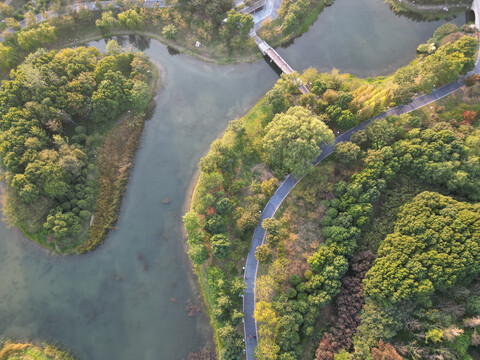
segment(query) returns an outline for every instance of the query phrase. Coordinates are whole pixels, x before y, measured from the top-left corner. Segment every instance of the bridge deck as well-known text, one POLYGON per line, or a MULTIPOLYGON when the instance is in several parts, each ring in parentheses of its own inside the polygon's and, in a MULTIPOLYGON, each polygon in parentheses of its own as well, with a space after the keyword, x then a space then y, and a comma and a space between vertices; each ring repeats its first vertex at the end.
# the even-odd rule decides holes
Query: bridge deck
POLYGON ((239 10, 240 13, 245 14, 251 14, 263 9, 264 8, 266 4, 266 0, 260 0, 248 7, 242 8, 244 9, 239 10))
MULTIPOLYGON (((286 61, 269 45, 264 41, 261 40, 256 33, 255 31, 250 34, 253 37, 260 50, 264 56, 268 56, 278 67, 282 72, 286 74, 290 74, 294 71, 286 61)), ((299 86, 298 87, 302 94, 306 94, 310 93, 309 88, 298 79, 299 86)))
POLYGON ((273 48, 269 47, 265 52, 265 55, 268 55, 273 62, 278 66, 283 73, 288 74, 292 73, 294 71, 293 70, 290 66, 273 48))

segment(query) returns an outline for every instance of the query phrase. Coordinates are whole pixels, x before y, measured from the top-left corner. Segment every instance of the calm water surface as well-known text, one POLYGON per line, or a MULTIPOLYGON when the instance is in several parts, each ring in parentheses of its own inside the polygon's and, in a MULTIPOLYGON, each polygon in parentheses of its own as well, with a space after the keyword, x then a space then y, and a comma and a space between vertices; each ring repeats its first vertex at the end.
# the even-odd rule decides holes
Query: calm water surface
MULTIPOLYGON (((337 68, 342 72, 349 72, 361 77, 384 75, 392 72, 396 69, 407 64, 415 57, 417 46, 429 39, 435 30, 446 21, 418 22, 403 16, 396 16, 382 0, 336 0, 333 6, 325 8, 307 33, 297 39, 286 49, 277 49, 280 55, 295 69, 300 71, 312 66, 316 67, 320 71, 329 71, 333 68, 337 68)), ((464 16, 460 16, 449 21, 459 25, 464 24, 465 20, 464 16)))
MULTIPOLYGON (((200 158, 231 119, 243 114, 276 82, 277 76, 265 62, 232 66, 216 66, 202 63, 182 55, 170 56, 165 46, 157 42, 136 38, 133 44, 146 52, 154 61, 162 66, 165 76, 162 89, 157 96, 157 107, 152 119, 147 123, 123 204, 116 231, 112 232, 103 246, 91 254, 65 258, 52 256, 25 238, 15 229, 8 229, 0 222, 0 332, 4 338, 55 342, 70 349, 82 360, 136 360, 181 359, 205 344, 209 337, 208 321, 204 317, 188 318, 184 308, 190 300, 197 301, 189 264, 184 253, 181 225, 181 217, 188 187, 200 158), (161 202, 167 197, 172 200, 168 206, 161 202)), ((408 19, 396 17, 381 0, 337 0, 335 5, 325 10, 309 32, 286 49, 279 50, 295 69, 301 70, 314 65, 323 71, 334 67, 363 76, 383 74, 410 61, 418 44, 425 41, 440 23, 418 23, 408 19)), ((104 41, 91 44, 103 49, 104 41)))

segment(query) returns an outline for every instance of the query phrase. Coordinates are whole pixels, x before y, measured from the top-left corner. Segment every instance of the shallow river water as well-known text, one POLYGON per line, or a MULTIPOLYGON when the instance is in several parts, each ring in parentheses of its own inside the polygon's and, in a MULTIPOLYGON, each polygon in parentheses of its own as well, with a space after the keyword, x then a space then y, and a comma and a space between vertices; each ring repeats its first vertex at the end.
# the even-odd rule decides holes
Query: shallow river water
MULTIPOLYGON (((4 223, 0 222, 0 334, 4 338, 53 342, 70 349, 82 360, 119 360, 182 359, 207 342, 210 336, 208 321, 204 317, 188 318, 185 308, 190 300, 198 304, 191 267, 186 258, 181 230, 181 217, 190 182, 196 171, 198 162, 211 143, 225 128, 230 119, 243 115, 279 78, 264 60, 251 64, 220 66, 202 63, 183 55, 171 56, 165 46, 156 41, 135 38, 132 43, 142 48, 163 70, 165 78, 156 98, 157 106, 151 120, 147 122, 115 231, 110 234, 103 245, 91 254, 69 257, 54 257, 27 239, 16 229, 7 229, 4 223), (164 198, 172 200, 167 206, 161 202, 164 198)), ((323 12, 310 31, 287 48, 279 50, 294 69, 301 70, 311 65, 325 71, 335 67, 361 76, 380 75, 409 62, 414 56, 417 45, 427 40, 442 22, 422 23, 395 16, 381 0, 336 0, 335 4, 323 12)), ((104 49, 105 41, 90 44, 104 49)))

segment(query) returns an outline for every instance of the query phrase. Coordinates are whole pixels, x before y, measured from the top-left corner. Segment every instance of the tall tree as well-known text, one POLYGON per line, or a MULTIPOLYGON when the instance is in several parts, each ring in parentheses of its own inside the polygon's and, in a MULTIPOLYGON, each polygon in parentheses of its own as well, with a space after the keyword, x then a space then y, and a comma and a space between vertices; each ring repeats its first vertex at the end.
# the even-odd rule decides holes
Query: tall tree
POLYGON ((296 106, 291 108, 285 113, 277 114, 271 122, 267 126, 265 130, 266 134, 264 138, 264 148, 267 154, 268 160, 276 169, 285 172, 290 172, 299 177, 304 175, 314 166, 310 163, 320 155, 321 151, 318 147, 323 143, 328 143, 334 140, 333 132, 317 117, 303 107, 296 106))

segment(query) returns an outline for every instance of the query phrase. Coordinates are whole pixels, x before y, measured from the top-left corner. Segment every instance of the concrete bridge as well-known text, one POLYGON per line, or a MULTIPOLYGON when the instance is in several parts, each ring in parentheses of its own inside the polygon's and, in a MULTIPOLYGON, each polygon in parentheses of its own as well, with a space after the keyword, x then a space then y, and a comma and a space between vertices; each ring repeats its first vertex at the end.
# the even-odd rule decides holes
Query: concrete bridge
POLYGON ((238 11, 242 14, 252 14, 252 15, 264 9, 266 5, 266 0, 259 0, 252 5, 248 7, 246 7, 238 11))
MULTIPOLYGON (((275 63, 278 68, 285 74, 290 74, 294 72, 292 68, 269 44, 262 40, 260 38, 254 31, 251 35, 254 39, 258 47, 263 55, 268 57, 271 62, 275 63)), ((306 94, 310 93, 308 88, 298 77, 298 87, 302 94, 306 94)))

